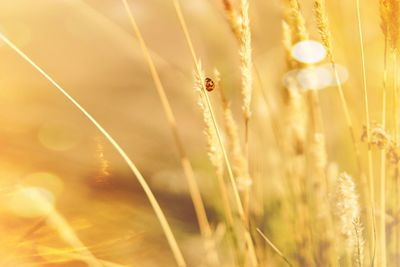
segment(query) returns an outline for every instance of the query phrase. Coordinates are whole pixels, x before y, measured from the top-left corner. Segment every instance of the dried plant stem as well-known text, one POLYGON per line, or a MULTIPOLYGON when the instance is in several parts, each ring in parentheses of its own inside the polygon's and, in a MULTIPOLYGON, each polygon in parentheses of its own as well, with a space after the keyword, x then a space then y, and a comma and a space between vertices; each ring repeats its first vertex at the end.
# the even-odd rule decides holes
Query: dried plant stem
POLYGON ((364 250, 363 248, 364 244, 364 240, 362 236, 362 227, 360 222, 359 219, 357 219, 353 221, 354 229, 355 249, 354 258, 355 256, 355 265, 356 263, 358 267, 362 267, 363 266, 364 258, 364 250))
POLYGON ((259 85, 254 88, 256 88, 260 91, 269 115, 270 124, 271 124, 272 135, 274 139, 274 141, 277 147, 279 152, 280 152, 281 142, 279 138, 278 139, 279 134, 277 122, 273 115, 273 111, 271 102, 264 89, 265 87, 261 78, 261 75, 259 70, 255 62, 253 62, 253 66, 256 80, 255 78, 256 84, 259 85))
POLYGON ((133 29, 138 39, 145 57, 152 77, 158 94, 160 98, 161 102, 169 124, 180 156, 181 162, 189 188, 190 193, 197 217, 198 222, 201 233, 204 237, 209 238, 211 235, 211 229, 208 220, 204 205, 194 174, 192 166, 189 160, 177 127, 176 119, 174 115, 169 101, 159 75, 144 39, 131 10, 128 4, 127 0, 122 0, 133 29))
MULTIPOLYGON (((240 30, 240 48, 241 68, 242 90, 243 107, 244 125, 245 133, 244 154, 247 160, 247 166, 249 163, 249 125, 251 114, 251 102, 253 91, 253 62, 251 40, 251 34, 249 14, 249 0, 240 0, 240 11, 242 19, 240 30)), ((251 187, 246 187, 244 190, 244 196, 245 220, 248 221, 249 217, 250 193, 251 187)), ((250 175, 247 179, 251 179, 250 175)))
MULTIPOLYGON (((392 48, 393 66, 393 80, 394 102, 394 142, 395 146, 398 146, 399 142, 398 136, 399 134, 398 128, 399 126, 399 101, 398 99, 399 95, 398 91, 397 70, 397 47, 393 49, 392 48)), ((395 167, 395 175, 394 180, 398 182, 396 183, 395 181, 395 192, 397 193, 399 177, 398 178, 399 172, 399 163, 397 163, 395 167)), ((396 227, 396 231, 397 237, 396 235, 395 242, 396 248, 397 248, 399 240, 398 239, 400 233, 398 227, 396 227)), ((399 196, 397 196, 398 200, 399 196)))
POLYGON ((234 224, 234 221, 232 215, 232 209, 229 200, 227 189, 225 185, 223 174, 218 174, 217 177, 218 184, 221 195, 223 206, 225 218, 226 218, 228 226, 232 228, 234 224))
POLYGON ((398 98, 399 96, 397 82, 397 49, 393 49, 392 51, 393 61, 393 71, 394 83, 393 87, 394 93, 394 140, 395 144, 398 144, 399 140, 399 113, 398 115, 399 109, 399 102, 398 98))
MULTIPOLYGON (((251 36, 249 13, 249 0, 241 0, 240 5, 241 23, 238 23, 238 18, 237 13, 233 6, 232 2, 229 0, 222 0, 228 23, 239 44, 239 51, 241 66, 241 73, 242 89, 241 91, 243 102, 242 106, 244 122, 244 147, 243 152, 247 161, 247 166, 249 163, 249 125, 251 114, 251 102, 254 82, 253 81, 253 70, 257 71, 252 55, 251 36)), ((247 221, 249 220, 250 198, 251 187, 245 187, 243 195, 243 200, 245 219, 247 221)), ((264 99, 266 99, 263 90, 261 89, 264 99)), ((251 176, 247 177, 251 180, 251 176)), ((267 108, 270 110, 269 105, 267 108)))
MULTIPOLYGON (((224 124, 227 136, 228 144, 228 148, 231 155, 231 159, 233 162, 233 172, 236 177, 240 177, 244 179, 248 179, 249 175, 246 160, 243 154, 241 147, 240 140, 238 134, 238 128, 236 122, 233 117, 233 113, 230 107, 230 102, 226 98, 224 93, 220 85, 220 77, 217 81, 218 85, 218 89, 220 93, 221 102, 223 110, 224 116, 224 124)), ((222 189, 225 191, 227 189, 222 189)))
MULTIPOLYGON (((241 40, 240 32, 238 26, 236 10, 233 8, 231 0, 222 0, 228 23, 236 39, 240 44, 241 40)), ((258 88, 261 93, 267 109, 270 115, 272 113, 271 104, 268 99, 264 90, 262 89, 264 88, 259 70, 258 69, 254 60, 251 60, 253 67, 253 71, 252 71, 255 75, 255 80, 258 84, 258 88)), ((272 131, 277 144, 279 147, 279 141, 277 137, 278 135, 277 125, 272 116, 270 116, 272 131)), ((247 140, 248 132, 247 133, 248 127, 245 125, 245 141, 247 140)), ((249 124, 248 123, 248 120, 245 120, 245 124, 249 124)))
MULTIPOLYGON (((399 126, 398 115, 399 109, 398 91, 397 62, 397 48, 393 50, 392 49, 393 59, 393 72, 395 99, 395 116, 397 116, 395 120, 396 123, 394 127, 396 130, 399 126)), ((399 188, 399 164, 398 162, 395 166, 395 175, 394 180, 395 189, 396 201, 397 207, 398 209, 400 203, 399 188)), ((395 234, 395 248, 397 252, 400 244, 400 231, 399 227, 396 227, 395 234)), ((398 146, 399 142, 398 136, 394 135, 397 137, 394 141, 396 146, 398 146)), ((399 134, 398 130, 396 134, 399 134)))
POLYGON ((308 94, 309 99, 308 99, 310 104, 311 116, 313 131, 311 131, 315 134, 323 134, 324 132, 323 120, 322 116, 322 112, 320 104, 319 96, 318 92, 314 91, 309 91, 308 94))
MULTIPOLYGON (((240 198, 239 193, 233 173, 231 165, 228 158, 226 150, 223 143, 222 138, 211 103, 211 102, 206 90, 203 84, 202 89, 207 107, 211 115, 212 122, 216 132, 218 139, 223 155, 224 160, 227 170, 229 178, 233 188, 234 197, 235 201, 238 211, 240 217, 243 218, 244 212, 243 205, 240 198)), ((194 47, 189 34, 186 23, 183 16, 179 2, 179 0, 173 0, 173 1, 177 14, 179 20, 182 28, 192 56, 196 68, 196 72, 200 80, 204 80, 203 73, 202 73, 200 64, 195 52, 194 47)))
POLYGON ((237 13, 235 9, 231 0, 222 0, 222 2, 226 16, 228 22, 232 32, 238 40, 240 37, 240 29, 238 21, 237 13))
MULTIPOLYGON (((382 102, 382 120, 381 122, 383 130, 386 130, 386 116, 387 94, 387 53, 388 39, 385 35, 384 56, 384 62, 383 79, 382 102)), ((380 202, 382 206, 385 206, 385 196, 386 174, 386 151, 384 147, 383 147, 380 152, 381 169, 380 178, 380 190, 381 188, 380 197, 381 197, 380 202)), ((381 220, 383 217, 383 223, 385 223, 385 216, 381 214, 381 220)))
POLYGON ((293 39, 294 43, 305 40, 309 39, 309 34, 307 30, 306 23, 301 11, 300 4, 298 0, 288 0, 288 2, 290 10, 290 19, 291 23, 290 23, 294 30, 293 29, 294 36, 293 34, 293 39))
POLYGON ((177 263, 181 267, 187 267, 181 251, 179 247, 172 231, 163 212, 145 179, 135 165, 122 148, 117 142, 86 109, 76 100, 52 78, 23 52, 10 41, 7 37, 0 33, 0 39, 32 66, 43 76, 61 93, 81 112, 82 112, 87 119, 98 129, 117 151, 127 164, 138 180, 150 202, 161 225, 177 263))
MULTIPOLYGON (((251 41, 251 35, 249 13, 249 0, 240 0, 240 10, 242 21, 240 28, 240 36, 239 40, 240 44, 241 74, 242 84, 243 112, 245 124, 245 141, 246 147, 248 146, 248 130, 249 122, 251 115, 251 100, 253 88, 253 74, 252 70, 253 64, 252 52, 251 41)), ((244 151, 248 151, 247 147, 244 151)), ((247 153, 244 154, 247 155, 247 153)))
POLYGON ((359 198, 357 193, 356 186, 351 176, 345 173, 339 175, 337 182, 335 202, 336 208, 336 213, 339 224, 339 229, 344 238, 345 249, 349 256, 354 260, 351 261, 357 265, 363 265, 364 240, 362 234, 362 230, 363 228, 360 219, 361 211, 359 203, 359 198))
POLYGON ((329 30, 328 19, 326 12, 325 1, 323 0, 314 0, 314 8, 317 25, 321 36, 322 41, 327 50, 328 58, 332 66, 339 95, 342 108, 344 112, 346 123, 349 130, 355 153, 357 163, 357 167, 360 174, 361 174, 361 166, 360 153, 357 140, 355 133, 354 128, 346 98, 345 99, 343 88, 341 84, 337 70, 335 66, 335 61, 331 37, 331 34, 329 30))
MULTIPOLYGON (((370 120, 369 103, 368 96, 367 83, 367 79, 365 61, 364 45, 361 21, 360 1, 356 0, 357 22, 360 42, 360 46, 362 66, 363 87, 364 93, 364 101, 366 120, 367 141, 368 147, 367 146, 368 169, 369 184, 370 190, 370 194, 372 213, 372 222, 373 234, 372 243, 373 251, 375 251, 375 225, 375 198, 374 179, 373 160, 371 147, 370 143, 371 139, 370 126, 371 128, 370 120)), ((381 239, 385 240, 385 216, 381 216, 380 229, 381 227, 381 239)), ((385 209, 384 202, 381 201, 381 210, 383 213, 385 209)), ((383 246, 379 248, 386 253, 386 248, 385 250, 383 246)), ((381 185, 385 182, 381 180, 381 185)), ((386 259, 386 254, 385 256, 381 256, 386 259)), ((381 240, 381 242, 386 242, 381 240)), ((379 245, 382 246, 382 243, 379 245)), ((387 266, 386 265, 381 266, 387 266)))
POLYGON ((353 123, 351 118, 349 109, 344 93, 342 85, 341 86, 339 75, 334 62, 335 62, 333 58, 331 62, 335 78, 336 84, 337 82, 337 87, 340 99, 345 116, 346 121, 351 137, 351 138, 355 152, 357 159, 358 169, 360 170, 361 169, 360 158, 360 154, 357 142, 357 139, 355 134, 354 129, 353 123))
MULTIPOLYGON (((231 165, 228 158, 227 153, 222 140, 222 136, 218 126, 214 112, 211 103, 210 99, 205 88, 204 84, 202 82, 202 89, 207 107, 210 113, 212 122, 214 126, 218 139, 219 144, 221 149, 228 174, 233 191, 234 198, 237 209, 239 216, 242 220, 245 226, 245 239, 247 246, 252 266, 257 266, 258 264, 253 242, 250 235, 248 228, 248 223, 246 222, 244 210, 242 202, 240 197, 239 192, 233 173, 231 165)), ((201 65, 196 55, 195 51, 181 8, 179 0, 172 0, 181 26, 187 43, 189 47, 195 66, 197 74, 201 81, 204 81, 205 78, 203 74, 201 69, 201 65)))
POLYGON ((288 259, 268 238, 261 230, 257 228, 258 233, 261 235, 261 236, 267 243, 282 259, 291 267, 293 267, 293 266, 288 259))

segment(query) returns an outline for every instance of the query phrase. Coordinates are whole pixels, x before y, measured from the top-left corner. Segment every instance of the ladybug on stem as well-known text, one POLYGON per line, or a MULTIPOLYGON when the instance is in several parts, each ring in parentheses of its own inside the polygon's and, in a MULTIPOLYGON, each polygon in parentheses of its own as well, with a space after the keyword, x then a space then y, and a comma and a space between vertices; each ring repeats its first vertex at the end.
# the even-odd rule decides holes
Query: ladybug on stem
POLYGON ((215 89, 215 85, 214 81, 210 78, 206 77, 208 78, 205 78, 205 89, 209 92, 213 91, 215 89))

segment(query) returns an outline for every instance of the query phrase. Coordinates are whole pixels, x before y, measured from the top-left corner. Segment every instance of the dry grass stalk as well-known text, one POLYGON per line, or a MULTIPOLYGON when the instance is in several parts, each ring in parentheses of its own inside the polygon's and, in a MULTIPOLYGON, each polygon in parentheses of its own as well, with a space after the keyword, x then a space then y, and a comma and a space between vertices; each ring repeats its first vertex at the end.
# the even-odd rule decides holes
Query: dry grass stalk
MULTIPOLYGON (((283 112, 284 116, 283 123, 287 128, 284 132, 290 135, 284 137, 286 150, 294 150, 290 153, 299 155, 303 153, 304 151, 307 135, 308 116, 305 96, 301 92, 297 86, 295 81, 293 79, 288 81, 288 86, 282 90, 283 94, 284 107, 287 109, 283 112)), ((283 38, 282 42, 285 49, 285 56, 287 64, 287 70, 293 70, 298 66, 298 62, 295 61, 291 55, 292 46, 294 45, 295 36, 299 34, 295 33, 297 28, 293 28, 286 20, 282 21, 283 38)), ((301 13, 300 13, 292 8, 291 10, 296 16, 300 16, 299 20, 303 20, 301 13)))
POLYGON ((249 172, 247 162, 242 149, 238 132, 238 126, 233 116, 233 113, 231 109, 231 103, 227 99, 220 85, 220 76, 218 71, 215 71, 215 75, 216 79, 217 89, 220 93, 222 105, 225 130, 227 137, 228 148, 231 156, 232 166, 234 174, 238 183, 239 189, 243 189, 251 185, 252 181, 249 172))
POLYGON ((205 76, 204 72, 201 69, 201 76, 197 75, 197 73, 194 73, 195 80, 195 84, 194 89, 198 93, 199 97, 198 104, 202 111, 204 124, 205 128, 204 127, 204 132, 207 138, 208 149, 207 150, 210 161, 215 168, 218 176, 223 176, 224 170, 223 154, 218 140, 218 136, 214 127, 210 110, 207 107, 207 103, 203 93, 204 79, 200 78, 205 76))
MULTIPOLYGON (((385 64, 384 77, 384 81, 382 97, 382 123, 383 131, 378 135, 379 137, 378 141, 376 142, 381 150, 380 155, 380 182, 385 181, 386 177, 386 148, 389 144, 390 137, 387 136, 385 130, 384 131, 386 124, 386 41, 385 43, 385 64)), ((380 187, 384 187, 385 183, 383 182, 380 187)), ((372 141, 374 140, 373 138, 372 141)))
POLYGON ((397 49, 398 45, 399 36, 400 16, 399 12, 400 12, 400 0, 380 0, 379 5, 381 21, 381 28, 388 43, 393 50, 397 49))
POLYGON ((354 227, 355 247, 356 245, 355 250, 353 257, 354 257, 354 262, 356 266, 360 267, 364 266, 364 251, 365 241, 363 238, 363 227, 361 221, 357 219, 353 222, 354 226, 354 227))
POLYGON ((292 36, 292 32, 291 28, 289 24, 286 20, 282 20, 282 31, 283 39, 282 43, 285 50, 286 66, 287 69, 290 70, 295 68, 297 63, 293 58, 291 53, 292 47, 293 43, 294 44, 292 36))
MULTIPOLYGON (((225 128, 228 142, 228 147, 231 157, 233 170, 239 190, 245 191, 245 203, 249 203, 249 191, 252 184, 253 183, 249 173, 248 168, 247 162, 242 150, 238 133, 238 127, 235 120, 234 120, 232 111, 230 107, 230 102, 226 98, 220 85, 220 76, 219 72, 215 69, 214 73, 217 89, 220 93, 222 104, 224 123, 225 128)), ((248 240, 249 244, 252 243, 250 234, 245 232, 245 238, 248 240)), ((246 210, 246 214, 248 214, 250 210, 246 210)), ((248 209, 250 207, 244 206, 248 209)), ((248 217, 245 219, 248 220, 248 217)), ((254 262, 257 260, 253 260, 254 262)))
MULTIPOLYGON (((396 0, 380 0, 379 5, 381 21, 381 28, 384 35, 385 42, 384 59, 383 84, 382 103, 382 123, 384 127, 386 123, 386 113, 387 81, 388 50, 390 52, 393 64, 393 124, 392 129, 394 137, 394 146, 398 145, 399 137, 399 114, 398 116, 399 109, 397 75, 397 56, 399 36, 400 18, 400 1, 396 0)), ((386 174, 385 170, 386 166, 385 161, 385 150, 382 150, 381 155, 381 177, 380 181, 381 197, 381 210, 386 211, 386 201, 385 196, 386 182, 385 178, 386 174)), ((382 247, 382 258, 381 256, 382 264, 386 264, 386 229, 384 220, 382 217, 380 224, 382 238, 380 248, 382 247)), ((398 166, 396 163, 395 168, 395 180, 398 180, 397 173, 398 166)), ((396 246, 398 246, 398 238, 396 238, 396 246)), ((388 153, 394 150, 389 149, 388 153)))
MULTIPOLYGON (((218 142, 222 152, 226 168, 233 190, 235 202, 239 214, 241 218, 244 218, 244 211, 242 202, 239 193, 230 162, 229 161, 222 139, 222 135, 219 129, 216 118, 212 107, 211 102, 207 93, 204 83, 201 83, 201 88, 206 104, 211 116, 213 127, 215 130, 218 138, 218 142)), ((179 0, 173 0, 174 6, 181 26, 186 40, 190 50, 195 67, 196 74, 201 81, 205 81, 205 77, 199 60, 198 59, 191 39, 189 33, 180 5, 179 0)))
POLYGON ((292 29, 293 37, 292 35, 293 40, 293 44, 297 43, 297 42, 309 39, 309 35, 307 29, 304 17, 301 12, 301 8, 298 0, 288 0, 289 10, 289 18, 288 20, 289 24, 293 30, 292 29))
POLYGON ((177 128, 176 118, 174 114, 157 70, 148 48, 144 40, 140 30, 126 0, 122 0, 126 11, 130 20, 133 29, 138 39, 145 57, 157 91, 159 96, 176 144, 181 161, 181 164, 185 174, 189 188, 190 193, 197 217, 201 233, 204 237, 209 238, 211 235, 211 231, 204 205, 194 174, 192 166, 187 156, 187 154, 183 144, 181 136, 177 128))
MULTIPOLYGON (((370 118, 369 103, 367 85, 367 79, 365 62, 363 34, 362 29, 361 20, 360 1, 356 0, 357 20, 358 28, 360 43, 360 48, 361 54, 363 85, 364 97, 364 101, 366 121, 367 139, 370 143, 371 139, 371 135, 370 130, 371 125, 370 118)), ((371 189, 370 189, 372 208, 375 204, 375 199, 374 194, 375 196, 373 185, 374 178, 373 161, 371 148, 372 147, 368 146, 367 157, 368 155, 368 175, 370 179, 370 183, 371 189)), ((381 246, 383 241, 386 245, 385 239, 386 237, 385 230, 385 226, 384 219, 381 219, 380 223, 381 235, 381 240, 382 238, 381 246)), ((381 193, 384 188, 385 180, 384 182, 385 177, 381 177, 381 193)), ((381 209, 385 211, 385 204, 381 196, 381 209)), ((386 256, 382 257, 386 259, 386 256)), ((371 212, 374 214, 374 211, 371 212)))
MULTIPOLYGON (((332 40, 331 33, 329 29, 329 24, 328 17, 326 13, 326 9, 325 0, 314 0, 314 10, 316 21, 317 26, 322 41, 326 49, 328 56, 329 60, 333 67, 334 72, 338 90, 342 106, 350 133, 357 159, 358 163, 359 162, 359 153, 357 145, 356 136, 354 132, 354 128, 349 109, 343 90, 341 83, 339 82, 339 78, 338 73, 335 67, 335 61, 333 51, 332 40)), ((360 163, 357 164, 360 168, 360 163)))
POLYGON ((334 62, 333 54, 332 49, 333 49, 332 44, 332 38, 331 33, 329 29, 329 24, 328 17, 326 13, 326 7, 325 0, 315 0, 314 3, 314 9, 316 20, 317 28, 318 28, 321 39, 327 51, 327 55, 330 61, 334 62))
POLYGON ((259 229, 257 229, 258 232, 271 248, 286 262, 289 266, 293 267, 293 266, 286 256, 282 253, 264 233, 259 229))
POLYGON ((41 68, 24 53, 10 41, 7 37, 0 33, 0 39, 6 44, 42 75, 63 95, 98 129, 117 151, 121 156, 135 175, 149 200, 162 227, 177 263, 179 267, 185 267, 186 263, 174 235, 164 214, 160 206, 146 181, 136 166, 118 143, 101 125, 88 111, 52 78, 41 68))
MULTIPOLYGON (((223 155, 221 149, 219 145, 218 138, 215 128, 214 129, 210 111, 207 109, 207 105, 202 90, 205 81, 200 78, 195 72, 194 75, 194 88, 197 93, 199 97, 198 104, 201 109, 203 115, 204 127, 204 133, 206 137, 207 141, 207 148, 209 159, 214 168, 215 168, 218 182, 218 186, 221 196, 223 208, 229 231, 233 232, 234 221, 232 215, 232 209, 229 200, 228 194, 224 180, 224 162, 223 155)), ((215 254, 215 243, 213 241, 212 247, 215 254)), ((205 77, 203 71, 201 77, 205 77)))
MULTIPOLYGON (((329 59, 334 69, 335 80, 339 81, 338 73, 335 67, 335 62, 333 50, 331 32, 330 34, 328 17, 326 13, 326 9, 325 0, 314 0, 314 10, 317 26, 323 43, 327 50, 329 59)), ((375 194, 373 174, 374 174, 371 148, 369 145, 367 154, 368 160, 368 180, 369 194, 363 194, 365 195, 369 195, 369 200, 371 208, 371 213, 369 217, 369 223, 371 230, 371 235, 372 239, 371 243, 373 251, 375 246, 375 216, 374 218, 375 210, 375 194)), ((360 176, 364 177, 361 172, 360 154, 352 120, 350 114, 348 106, 341 83, 337 82, 338 86, 337 86, 343 110, 345 114, 346 122, 349 129, 355 153, 360 176)), ((365 110, 367 123, 367 135, 368 143, 370 140, 370 121, 368 103, 368 97, 366 81, 363 44, 358 0, 357 2, 357 12, 360 41, 360 46, 362 55, 363 73, 363 81, 365 110)))
MULTIPOLYGON (((262 83, 258 69, 252 59, 251 36, 250 21, 248 12, 249 6, 249 1, 241 1, 241 14, 239 17, 237 10, 234 8, 231 0, 222 0, 224 9, 228 23, 240 46, 239 52, 241 61, 242 79, 242 84, 243 108, 245 119, 245 131, 246 151, 247 149, 248 121, 251 115, 250 107, 254 83, 253 74, 254 73, 261 88, 261 92, 268 109, 271 110, 271 106, 267 99, 267 98, 263 89, 262 83)), ((272 127, 275 127, 273 119, 271 119, 272 127)))
MULTIPOLYGON (((293 218, 291 219, 294 223, 294 229, 303 229, 302 231, 298 231, 294 237, 296 246, 296 260, 300 266, 313 266, 314 262, 312 256, 312 239, 309 228, 312 221, 310 215, 308 204, 306 188, 306 152, 309 118, 307 103, 305 95, 300 91, 295 81, 289 81, 287 87, 282 90, 283 94, 283 118, 281 119, 282 125, 282 146, 284 158, 284 166, 287 179, 287 183, 291 191, 294 211, 293 218)), ((298 67, 298 63, 294 61, 291 56, 292 42, 298 38, 298 28, 285 21, 283 23, 283 42, 286 54, 288 71, 298 67)), ((301 14, 291 8, 291 12, 297 14, 296 16, 301 16, 301 14)))
POLYGON ((231 0, 222 0, 222 2, 226 17, 229 25, 233 33, 237 39, 240 39, 241 23, 238 15, 236 10, 233 6, 233 4, 231 0))
MULTIPOLYGON (((240 197, 239 192, 229 159, 222 139, 222 135, 219 129, 217 121, 206 89, 204 83, 202 83, 201 87, 204 98, 211 116, 212 122, 218 138, 218 142, 223 155, 224 162, 233 191, 234 199, 240 219, 241 219, 244 227, 244 235, 246 247, 247 252, 252 266, 257 266, 258 264, 253 242, 248 228, 249 226, 246 219, 244 207, 242 201, 240 197)), ((200 62, 196 55, 192 40, 189 33, 186 22, 183 15, 180 4, 179 0, 173 0, 174 6, 187 43, 189 47, 195 67, 196 73, 198 76, 200 81, 205 81, 204 73, 202 70, 200 62)))
MULTIPOLYGON (((385 37, 385 41, 384 84, 384 89, 383 94, 386 99, 386 86, 387 58, 387 47, 390 48, 390 52, 393 64, 393 125, 394 145, 398 144, 399 140, 399 114, 398 116, 399 108, 399 103, 398 99, 399 95, 398 91, 397 72, 397 56, 399 36, 400 18, 400 1, 396 0, 380 0, 379 4, 381 19, 381 28, 385 37)), ((386 184, 382 178, 381 181, 381 189, 383 190, 386 184)), ((381 203, 385 203, 384 195, 381 198, 381 203)), ((395 166, 395 174, 397 174, 398 166, 395 166)), ((382 165, 384 162, 383 158, 384 152, 382 152, 382 165)), ((395 176, 395 180, 399 179, 395 176)))
POLYGON ((335 235, 333 231, 333 221, 329 198, 328 199, 330 184, 326 174, 327 170, 327 155, 324 135, 320 133, 316 133, 311 136, 310 144, 308 145, 309 167, 309 180, 311 180, 312 194, 310 197, 309 206, 310 212, 313 216, 313 221, 319 221, 316 225, 312 227, 313 235, 313 241, 315 249, 314 256, 317 266, 337 266, 337 251, 335 235))
MULTIPOLYGON (((240 58, 241 66, 240 64, 241 74, 241 84, 242 82, 241 90, 243 103, 242 106, 244 116, 245 126, 245 153, 247 160, 241 162, 248 165, 249 155, 249 122, 251 115, 251 102, 253 91, 253 58, 252 53, 251 34, 249 12, 249 0, 241 0, 240 3, 241 22, 240 35, 240 46, 239 50, 240 58)), ((250 196, 250 187, 246 186, 244 191, 245 215, 245 220, 248 221, 249 214, 250 196)), ((252 183, 250 175, 246 177, 235 177, 238 179, 248 179, 252 183)), ((247 166, 244 168, 248 169, 247 166)))
POLYGON ((249 13, 249 0, 241 0, 241 8, 240 10, 242 22, 241 20, 240 37, 240 52, 241 68, 242 90, 243 106, 242 106, 246 123, 246 132, 247 130, 247 123, 251 116, 251 100, 253 88, 253 73, 252 69, 253 65, 252 51, 251 36, 250 22, 249 13))
POLYGON ((356 266, 363 266, 363 261, 364 241, 362 233, 363 229, 360 218, 360 209, 358 195, 356 191, 356 187, 351 176, 343 172, 338 178, 336 189, 336 195, 335 199, 336 207, 336 211, 339 221, 340 232, 344 237, 347 249, 353 257, 353 261, 356 266))

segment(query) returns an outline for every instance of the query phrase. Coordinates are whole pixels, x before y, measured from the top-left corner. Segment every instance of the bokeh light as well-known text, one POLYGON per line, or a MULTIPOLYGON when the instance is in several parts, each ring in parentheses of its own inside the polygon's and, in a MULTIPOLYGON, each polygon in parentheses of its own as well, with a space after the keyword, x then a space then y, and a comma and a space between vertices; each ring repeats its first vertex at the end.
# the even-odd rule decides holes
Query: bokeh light
POLYGON ((284 76, 283 81, 284 86, 289 88, 295 86, 300 90, 319 90, 345 83, 348 79, 348 73, 347 69, 343 66, 339 64, 325 64, 323 65, 306 67, 302 69, 298 69, 287 72, 284 76))
POLYGON ((64 123, 60 122, 50 122, 42 125, 38 132, 38 138, 41 144, 45 147, 51 150, 58 151, 65 151, 70 149, 77 145, 81 138, 80 134, 72 130, 72 127, 64 123))
POLYGON ((327 53, 325 47, 320 43, 316 41, 312 40, 307 40, 305 41, 301 41, 295 44, 292 48, 292 57, 298 61, 307 64, 314 64, 323 61, 325 58, 327 53))

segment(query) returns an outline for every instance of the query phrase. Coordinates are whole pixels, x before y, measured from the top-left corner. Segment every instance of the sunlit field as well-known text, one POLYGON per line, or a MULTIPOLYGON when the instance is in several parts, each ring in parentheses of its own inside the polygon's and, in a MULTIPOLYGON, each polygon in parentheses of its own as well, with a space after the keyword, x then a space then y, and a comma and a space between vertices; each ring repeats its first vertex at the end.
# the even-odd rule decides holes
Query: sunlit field
POLYGON ((197 0, 0 0, 0 267, 278 267, 391 267, 400 266, 400 103, 399 74, 400 0, 197 0))

